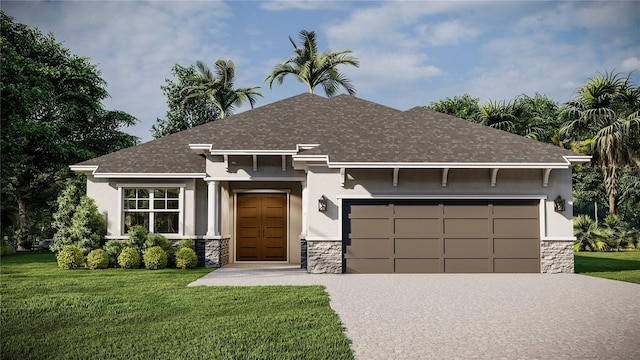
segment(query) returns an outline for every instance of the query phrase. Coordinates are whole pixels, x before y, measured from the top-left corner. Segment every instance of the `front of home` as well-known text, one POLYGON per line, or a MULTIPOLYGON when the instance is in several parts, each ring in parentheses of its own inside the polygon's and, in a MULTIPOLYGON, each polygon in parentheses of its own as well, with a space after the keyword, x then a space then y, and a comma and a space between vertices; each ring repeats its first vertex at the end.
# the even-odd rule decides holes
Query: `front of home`
POLYGON ((195 239, 200 262, 213 268, 233 263, 270 263, 299 264, 312 273, 382 273, 515 272, 544 273, 573 272, 573 257, 571 164, 588 161, 589 157, 422 108, 401 111, 345 95, 327 99, 313 94, 303 94, 71 166, 72 170, 87 174, 87 191, 107 219, 107 239, 126 239, 129 226, 142 225, 173 240, 195 239))

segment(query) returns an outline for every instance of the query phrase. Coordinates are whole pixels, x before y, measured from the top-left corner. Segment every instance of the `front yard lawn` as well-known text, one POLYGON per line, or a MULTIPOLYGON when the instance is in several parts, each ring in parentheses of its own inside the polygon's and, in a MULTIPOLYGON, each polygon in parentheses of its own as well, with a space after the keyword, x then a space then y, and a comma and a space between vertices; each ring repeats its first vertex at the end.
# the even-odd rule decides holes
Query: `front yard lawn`
POLYGON ((578 252, 574 253, 575 267, 575 273, 635 283, 640 284, 640 251, 631 251, 627 252, 578 252))
POLYGON ((0 311, 0 346, 2 359, 287 359, 354 359, 338 316, 330 309, 328 295, 321 286, 217 287, 185 287, 189 283, 212 270, 201 268, 191 270, 167 269, 151 271, 146 269, 130 270, 117 269, 97 270, 61 270, 56 267, 55 257, 50 253, 28 253, 3 257, 0 269, 0 293, 2 300, 0 311))

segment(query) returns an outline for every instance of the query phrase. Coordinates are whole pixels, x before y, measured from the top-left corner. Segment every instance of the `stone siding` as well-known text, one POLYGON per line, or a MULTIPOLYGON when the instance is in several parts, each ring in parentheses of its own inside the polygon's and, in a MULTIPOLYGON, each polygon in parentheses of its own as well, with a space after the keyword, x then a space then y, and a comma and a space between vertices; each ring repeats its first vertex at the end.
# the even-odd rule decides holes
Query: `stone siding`
POLYGON ((307 252, 307 269, 309 273, 342 273, 342 243, 340 240, 336 241, 314 241, 316 240, 306 242, 307 252))
POLYGON ((541 273, 574 273, 574 264, 573 241, 555 241, 551 240, 549 241, 541 241, 540 263, 541 273))
POLYGON ((225 238, 221 239, 210 239, 196 240, 196 252, 198 256, 198 265, 207 267, 208 268, 217 268, 225 265, 229 263, 229 238, 225 238))

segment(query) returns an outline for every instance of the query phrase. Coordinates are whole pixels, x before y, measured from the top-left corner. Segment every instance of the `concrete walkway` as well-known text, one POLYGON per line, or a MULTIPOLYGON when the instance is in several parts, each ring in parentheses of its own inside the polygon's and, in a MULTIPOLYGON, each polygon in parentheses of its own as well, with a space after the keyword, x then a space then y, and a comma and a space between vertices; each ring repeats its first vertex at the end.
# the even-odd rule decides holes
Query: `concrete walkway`
POLYGON ((215 271, 190 284, 214 286, 225 285, 244 286, 263 285, 322 285, 326 287, 332 306, 344 324, 357 359, 640 359, 640 285, 571 274, 554 275, 534 274, 369 274, 311 275, 297 268, 284 266, 265 268, 246 267, 242 268, 226 267, 215 271))

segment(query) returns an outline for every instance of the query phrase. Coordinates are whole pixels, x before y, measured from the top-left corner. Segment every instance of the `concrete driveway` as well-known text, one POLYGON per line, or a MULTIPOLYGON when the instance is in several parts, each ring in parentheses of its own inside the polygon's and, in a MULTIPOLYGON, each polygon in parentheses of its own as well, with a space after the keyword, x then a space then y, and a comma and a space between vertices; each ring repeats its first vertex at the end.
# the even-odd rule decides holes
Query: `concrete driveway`
POLYGON ((325 285, 331 300, 331 305, 344 324, 357 359, 640 359, 640 285, 571 274, 550 275, 540 274, 369 274, 311 275, 299 269, 288 267, 261 268, 228 268, 218 269, 189 285, 235 285, 240 286, 263 285, 325 285))

